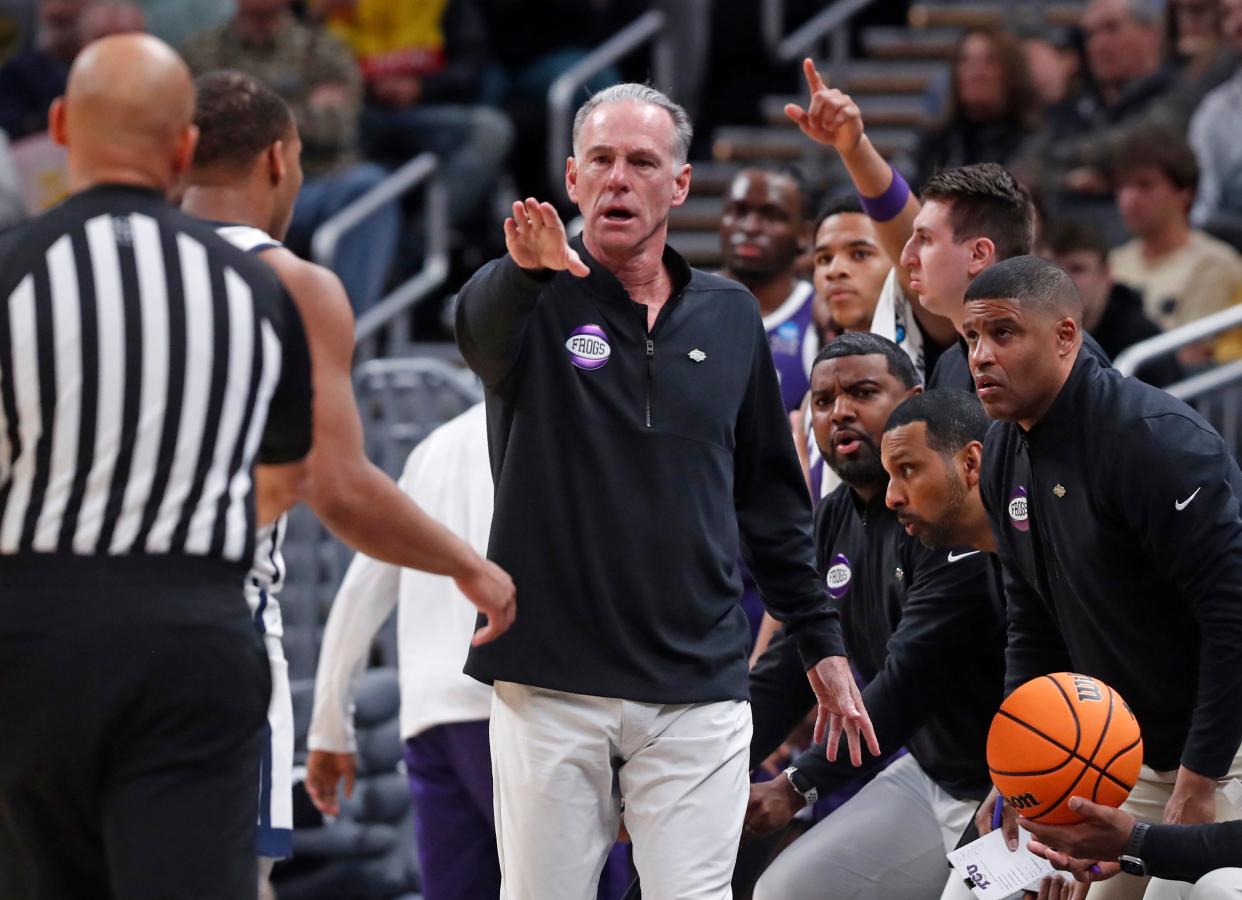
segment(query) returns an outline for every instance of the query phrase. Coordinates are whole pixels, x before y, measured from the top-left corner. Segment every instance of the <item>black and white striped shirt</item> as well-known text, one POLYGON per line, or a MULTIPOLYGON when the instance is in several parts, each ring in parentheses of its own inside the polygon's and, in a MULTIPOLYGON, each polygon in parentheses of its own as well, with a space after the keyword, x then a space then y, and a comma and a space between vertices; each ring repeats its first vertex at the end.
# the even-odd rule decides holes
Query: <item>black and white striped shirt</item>
POLYGON ((252 463, 289 462, 306 455, 311 438, 309 357, 299 315, 270 268, 217 236, 211 226, 181 213, 153 191, 109 184, 82 192, 0 241, 0 497, 0 558, 38 554, 98 557, 177 554, 218 559, 245 568, 252 558, 255 535, 252 463))

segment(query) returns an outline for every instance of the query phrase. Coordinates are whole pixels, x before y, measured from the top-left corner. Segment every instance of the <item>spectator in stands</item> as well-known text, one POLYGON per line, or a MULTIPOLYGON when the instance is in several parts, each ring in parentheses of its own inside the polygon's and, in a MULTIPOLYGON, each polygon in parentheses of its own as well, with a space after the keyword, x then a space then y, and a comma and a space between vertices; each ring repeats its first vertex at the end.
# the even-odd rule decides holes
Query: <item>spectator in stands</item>
POLYGON ((941 125, 923 134, 916 152, 916 183, 921 183, 940 169, 982 162, 1010 163, 1034 132, 1039 108, 1025 59, 1014 39, 1002 30, 984 27, 968 29, 957 43, 952 62, 952 85, 947 118, 941 125))
MULTIPOLYGON (((1242 246, 1242 139, 1242 66, 1238 66, 1232 78, 1209 93, 1198 108, 1190 123, 1189 138, 1201 169, 1199 188, 1190 218, 1196 225, 1229 235, 1235 246, 1242 246)), ((1236 54, 1242 54, 1242 0, 1221 0, 1222 31, 1230 49, 1236 54)))
POLYGON ((180 46, 193 34, 222 25, 229 20, 234 11, 233 0, 142 0, 136 0, 142 9, 150 33, 175 46, 180 46))
POLYGON ((1205 60, 1214 54, 1220 41, 1220 10, 1218 0, 1168 0, 1165 10, 1167 54, 1169 58, 1183 61, 1190 64, 1205 60))
POLYGON ((321 0, 330 30, 352 48, 362 70, 366 97, 361 126, 362 143, 369 158, 394 166, 428 150, 440 157, 447 192, 450 224, 460 226, 492 193, 513 139, 513 128, 501 112, 479 105, 481 77, 489 57, 488 39, 477 0, 450 0, 446 3, 418 3, 407 0, 321 0))
MULTIPOLYGON (((1111 252, 1109 262, 1114 278, 1142 293, 1145 313, 1166 331, 1230 306, 1242 285, 1242 257, 1228 245, 1191 226, 1188 217, 1198 180, 1198 168, 1192 150, 1176 132, 1157 126, 1147 126, 1134 130, 1121 146, 1115 164, 1118 206, 1132 239, 1111 252)), ((1183 363, 1205 362, 1208 352, 1184 353, 1183 363)))
MULTIPOLYGON (((236 69, 263 80, 292 107, 303 142, 302 164, 306 175, 286 242, 294 250, 306 256, 316 228, 386 178, 385 169, 373 163, 359 161, 358 125, 362 98, 362 79, 349 49, 323 29, 298 22, 289 9, 291 0, 237 0, 237 14, 226 24, 193 36, 181 50, 195 75, 214 69, 236 69)), ((394 256, 401 221, 397 205, 389 202, 341 237, 332 266, 343 282, 356 312, 362 313, 381 297, 394 256)))
POLYGON ((36 10, 31 0, 0 0, 0 65, 29 45, 36 30, 36 10))
MULTIPOLYGON (((562 178, 548 184, 548 91, 554 80, 650 5, 648 0, 534 0, 479 0, 496 57, 485 78, 484 99, 488 104, 506 110, 522 139, 514 148, 512 165, 521 195, 548 196, 566 212, 576 211, 567 201, 562 178)), ((608 66, 590 79, 575 95, 580 101, 623 77, 615 66, 608 66)))
POLYGON ((83 43, 80 28, 82 15, 90 0, 39 0, 38 9, 39 25, 36 46, 19 53, 0 69, 0 127, 12 141, 47 130, 48 112, 53 100, 64 92, 69 67, 83 43))
POLYGON ((146 31, 145 18, 141 8, 128 0, 101 0, 90 4, 83 14, 80 26, 83 46, 103 37, 112 35, 146 31))
POLYGON ((1048 109, 1063 103, 1071 93, 1077 91, 1082 62, 1080 50, 1070 43, 1065 33, 1049 31, 1032 31, 1022 35, 1019 42, 1036 99, 1041 109, 1048 109))
MULTIPOLYGON (((1161 329, 1144 313, 1142 295, 1132 288, 1114 281, 1108 265, 1108 248, 1098 230, 1076 222, 1064 222, 1051 230, 1047 243, 1050 258, 1069 273, 1080 293, 1083 305, 1083 326, 1112 359, 1132 345, 1161 333, 1161 329)), ((1158 387, 1164 387, 1181 379, 1185 372, 1174 356, 1168 355, 1142 365, 1136 373, 1137 377, 1158 387)))
POLYGON ((1162 63, 1161 13, 1153 0, 1091 0, 1083 14, 1082 26, 1086 36, 1087 84, 1080 92, 1048 113, 1048 124, 1024 156, 1020 169, 1041 187, 1057 214, 1083 211, 1115 229, 1111 189, 1107 176, 1108 162, 1127 129, 1139 123, 1172 88, 1178 76, 1175 69, 1162 63))

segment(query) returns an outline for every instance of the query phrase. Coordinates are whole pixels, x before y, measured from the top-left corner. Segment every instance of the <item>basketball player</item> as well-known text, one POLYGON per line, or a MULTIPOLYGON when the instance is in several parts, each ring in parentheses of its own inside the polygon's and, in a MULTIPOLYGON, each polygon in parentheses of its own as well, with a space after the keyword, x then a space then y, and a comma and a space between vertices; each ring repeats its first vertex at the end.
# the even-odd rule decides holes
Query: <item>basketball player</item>
POLYGON ((798 409, 808 389, 810 367, 819 348, 812 312, 814 291, 811 284, 796 276, 795 263, 807 240, 806 199, 801 186, 792 173, 748 167, 737 174, 727 190, 719 231, 723 264, 720 274, 741 282, 757 299, 777 371, 786 410, 798 409))
MULTIPOLYGON (((1006 685, 1009 690, 1040 674, 1071 670, 1100 678, 1121 692, 1140 723, 1144 739, 1144 767, 1124 808, 1145 823, 1204 823, 1239 815, 1218 788, 1242 772, 1237 756, 1242 736, 1242 527, 1238 498, 1242 473, 1211 426, 1185 404, 1135 379, 1124 378, 1082 352, 1081 302, 1071 277, 1054 264, 1031 256, 1002 261, 979 275, 967 290, 963 328, 979 398, 996 423, 988 433, 983 456, 982 493, 1004 571, 1009 622, 1006 685)), ((1143 885, 1136 879, 1115 879, 1092 889, 1093 896, 1139 896, 1143 885)), ((1154 882, 1148 898, 1161 895, 1154 882)))
POLYGON ((487 617, 487 625, 473 637, 476 644, 494 639, 514 620, 514 587, 508 575, 426 514, 365 456, 362 431, 351 382, 354 324, 350 303, 337 277, 327 269, 299 259, 279 243, 288 226, 301 180, 300 141, 291 113, 281 98, 249 75, 226 71, 200 76, 195 121, 201 133, 183 202, 184 211, 219 224, 218 233, 238 247, 254 253, 277 272, 303 318, 311 353, 313 396, 313 449, 303 463, 257 470, 260 531, 253 567, 244 585, 256 627, 264 638, 272 666, 273 688, 269 719, 271 734, 270 756, 265 754, 262 796, 270 801, 261 809, 258 853, 269 871, 273 860, 291 854, 293 725, 291 698, 281 644, 281 618, 276 598, 285 574, 279 548, 285 531, 283 513, 297 501, 305 501, 328 528, 352 548, 384 562, 453 577, 462 593, 487 617))
MULTIPOLYGON (((992 162, 942 170, 923 184, 921 204, 900 174, 885 161, 865 134, 860 109, 847 94, 827 86, 809 58, 803 64, 810 95, 807 108, 788 103, 785 113, 813 140, 838 152, 886 251, 901 267, 911 296, 919 297, 913 312, 929 337, 944 349, 927 379, 927 387, 950 387, 973 391, 964 344, 959 340, 963 295, 971 280, 997 261, 1033 252, 1035 212, 1029 195, 1008 170, 992 162)), ((1088 350, 1106 365, 1108 357, 1088 335, 1088 350)))
MULTIPOLYGON (((886 477, 878 447, 884 424, 898 404, 921 391, 913 364, 899 346, 877 335, 843 334, 821 352, 812 373, 812 409, 816 441, 844 484, 822 502, 816 513, 817 560, 841 615, 848 653, 867 682, 863 694, 883 747, 907 746, 909 754, 890 765, 848 802, 786 849, 757 882, 755 900, 808 900, 826 895, 877 900, 900 900, 967 893, 946 867, 945 853, 954 848, 990 785, 984 753, 987 728, 1002 696, 1004 616, 985 555, 965 546, 926 546, 906 533, 885 502, 886 477), (965 635, 975 643, 975 653, 958 652, 965 635)), ((746 826, 751 834, 763 834, 786 824, 801 808, 883 763, 872 759, 862 771, 837 758, 835 735, 798 756, 781 777, 752 786, 746 826)), ((802 686, 798 662, 783 638, 776 641, 751 673, 756 726, 751 762, 764 759, 814 703, 802 686)), ((972 398, 975 430, 987 419, 972 398)))

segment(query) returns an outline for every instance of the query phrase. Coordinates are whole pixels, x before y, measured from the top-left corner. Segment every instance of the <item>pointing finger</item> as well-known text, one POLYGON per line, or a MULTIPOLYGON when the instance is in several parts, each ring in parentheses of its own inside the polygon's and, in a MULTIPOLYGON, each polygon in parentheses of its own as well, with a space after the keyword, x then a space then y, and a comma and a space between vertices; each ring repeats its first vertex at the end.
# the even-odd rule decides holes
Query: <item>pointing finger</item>
POLYGON ((825 83, 811 58, 807 56, 804 60, 803 66, 804 72, 808 86, 812 94, 826 87, 825 83))

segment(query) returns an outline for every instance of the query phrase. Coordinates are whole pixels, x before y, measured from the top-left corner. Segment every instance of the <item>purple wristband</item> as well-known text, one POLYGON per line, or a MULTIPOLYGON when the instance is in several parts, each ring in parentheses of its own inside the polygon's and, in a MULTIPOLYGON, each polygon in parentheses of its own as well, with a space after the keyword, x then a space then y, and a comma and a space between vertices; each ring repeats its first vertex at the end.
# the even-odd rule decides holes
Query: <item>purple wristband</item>
POLYGON ((901 213, 911 192, 907 183, 898 171, 890 166, 892 177, 890 185, 884 193, 877 197, 867 197, 860 194, 859 199, 864 212, 873 220, 877 222, 885 222, 891 220, 901 213))

